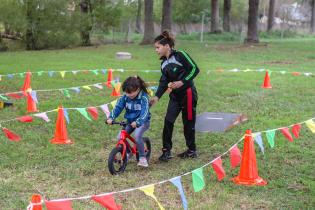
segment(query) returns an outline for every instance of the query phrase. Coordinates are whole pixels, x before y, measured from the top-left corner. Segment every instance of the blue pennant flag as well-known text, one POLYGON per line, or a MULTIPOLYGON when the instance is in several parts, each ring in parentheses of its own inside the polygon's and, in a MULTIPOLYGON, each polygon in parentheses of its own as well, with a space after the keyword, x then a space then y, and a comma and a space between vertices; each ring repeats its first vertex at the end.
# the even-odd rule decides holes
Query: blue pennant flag
POLYGON ((180 193, 181 198, 184 210, 187 210, 188 209, 187 204, 186 196, 185 196, 181 182, 181 177, 180 176, 170 179, 170 182, 175 185, 180 193))
POLYGON ((100 71, 104 74, 106 74, 107 70, 105 69, 103 69, 100 71))
POLYGON ((37 94, 36 91, 31 91, 31 96, 33 101, 37 104, 38 104, 37 94))
POLYGON ((64 115, 68 124, 70 123, 68 112, 68 109, 66 108, 63 109, 64 115))
POLYGON ((77 94, 80 93, 80 88, 78 87, 74 87, 70 89, 74 90, 77 94))
POLYGON ((49 71, 48 74, 51 78, 52 77, 54 73, 54 71, 49 71))
POLYGON ((264 154, 264 148, 262 139, 261 134, 260 132, 256 134, 255 137, 255 141, 259 146, 262 153, 264 154))

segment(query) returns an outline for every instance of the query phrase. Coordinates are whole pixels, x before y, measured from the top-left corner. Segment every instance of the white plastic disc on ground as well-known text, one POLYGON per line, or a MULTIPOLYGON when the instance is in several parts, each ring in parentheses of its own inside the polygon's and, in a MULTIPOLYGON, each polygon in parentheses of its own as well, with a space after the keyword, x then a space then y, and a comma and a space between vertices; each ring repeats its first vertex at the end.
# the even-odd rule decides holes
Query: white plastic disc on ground
POLYGON ((117 52, 116 54, 116 58, 119 59, 131 59, 132 57, 131 53, 125 52, 117 52))

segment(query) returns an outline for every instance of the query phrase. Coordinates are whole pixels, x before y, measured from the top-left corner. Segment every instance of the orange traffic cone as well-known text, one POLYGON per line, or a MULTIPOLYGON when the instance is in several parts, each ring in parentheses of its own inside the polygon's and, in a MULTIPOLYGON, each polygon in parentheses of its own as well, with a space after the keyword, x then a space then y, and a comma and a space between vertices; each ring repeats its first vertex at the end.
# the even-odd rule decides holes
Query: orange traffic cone
POLYGON ((260 176, 259 178, 258 171, 256 161, 256 157, 254 144, 252 135, 251 130, 246 130, 246 133, 244 143, 242 158, 239 175, 233 178, 232 179, 233 182, 237 184, 244 185, 249 185, 247 186, 253 185, 262 186, 267 184, 267 181, 263 180, 260 176))
POLYGON ((106 84, 106 85, 109 89, 111 86, 111 82, 113 79, 112 69, 109 69, 108 72, 108 76, 106 84))
POLYGON ((29 90, 26 92, 27 96, 26 100, 27 102, 27 112, 29 113, 34 112, 38 112, 39 110, 37 108, 36 103, 33 99, 31 95, 31 93, 29 90))
POLYGON ((111 96, 117 97, 121 95, 120 94, 121 83, 117 83, 114 88, 111 94, 111 96))
POLYGON ((24 95, 26 96, 27 95, 26 91, 27 93, 27 90, 31 88, 31 72, 27 72, 25 76, 24 84, 22 88, 20 89, 22 90, 24 95))
POLYGON ((271 89, 272 87, 270 83, 270 78, 267 70, 266 72, 263 85, 260 87, 267 89, 271 89))
POLYGON ((28 210, 42 210, 41 195, 37 194, 33 194, 31 198, 31 200, 30 204, 27 209, 28 210))
POLYGON ((62 106, 59 106, 58 109, 58 115, 56 123, 55 136, 50 142, 53 144, 71 144, 74 142, 69 139, 68 138, 67 132, 66 125, 64 117, 64 114, 62 106))

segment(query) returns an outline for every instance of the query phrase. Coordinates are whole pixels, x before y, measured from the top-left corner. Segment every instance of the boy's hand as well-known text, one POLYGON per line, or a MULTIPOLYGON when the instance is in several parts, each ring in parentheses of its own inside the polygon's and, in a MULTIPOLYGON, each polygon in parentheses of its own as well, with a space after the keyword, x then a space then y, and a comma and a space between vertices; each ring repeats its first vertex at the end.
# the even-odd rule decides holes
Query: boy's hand
POLYGON ((149 102, 150 106, 152 106, 156 104, 158 102, 159 98, 156 96, 152 97, 151 97, 149 102))
POLYGON ((173 82, 170 86, 170 88, 174 89, 181 88, 179 87, 183 86, 183 82, 181 81, 177 81, 173 82))
POLYGON ((105 122, 107 122, 107 124, 112 125, 113 120, 111 119, 109 119, 105 122))
POLYGON ((134 129, 135 128, 137 127, 137 123, 135 121, 131 123, 131 125, 134 129))

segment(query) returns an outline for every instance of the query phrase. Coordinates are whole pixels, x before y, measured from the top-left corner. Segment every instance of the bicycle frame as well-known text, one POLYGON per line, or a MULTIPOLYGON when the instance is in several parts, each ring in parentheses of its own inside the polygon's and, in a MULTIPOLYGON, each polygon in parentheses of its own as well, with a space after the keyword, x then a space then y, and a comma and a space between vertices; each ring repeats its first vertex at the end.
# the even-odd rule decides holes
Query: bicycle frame
POLYGON ((116 147, 120 147, 118 146, 121 145, 123 146, 122 158, 124 159, 126 154, 127 148, 128 147, 133 154, 136 154, 137 149, 136 144, 136 143, 135 139, 131 136, 130 135, 126 130, 122 129, 120 134, 120 138, 117 144, 116 143, 116 147), (131 146, 129 142, 128 143, 128 139, 135 145, 131 146))

